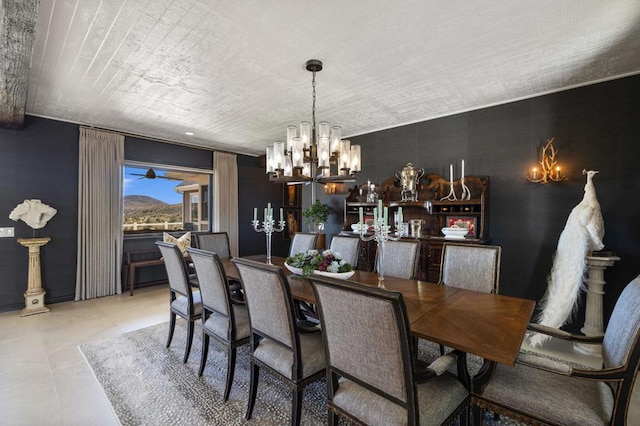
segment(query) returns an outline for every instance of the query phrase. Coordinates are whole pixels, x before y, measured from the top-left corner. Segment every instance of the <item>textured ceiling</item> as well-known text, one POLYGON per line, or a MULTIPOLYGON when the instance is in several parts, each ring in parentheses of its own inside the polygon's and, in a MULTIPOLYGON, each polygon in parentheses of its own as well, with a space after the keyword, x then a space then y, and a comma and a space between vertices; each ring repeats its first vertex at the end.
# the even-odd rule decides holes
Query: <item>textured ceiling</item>
POLYGON ((27 94, 26 113, 168 140, 250 154, 260 154, 275 140, 285 140, 287 125, 311 119, 311 74, 303 68, 307 59, 322 59, 325 68, 317 76, 317 118, 343 127, 343 135, 352 136, 616 77, 640 72, 640 4, 639 0, 445 1, 426 0, 414 1, 365 0, 337 1, 279 0, 264 1, 162 0, 41 0, 27 94))

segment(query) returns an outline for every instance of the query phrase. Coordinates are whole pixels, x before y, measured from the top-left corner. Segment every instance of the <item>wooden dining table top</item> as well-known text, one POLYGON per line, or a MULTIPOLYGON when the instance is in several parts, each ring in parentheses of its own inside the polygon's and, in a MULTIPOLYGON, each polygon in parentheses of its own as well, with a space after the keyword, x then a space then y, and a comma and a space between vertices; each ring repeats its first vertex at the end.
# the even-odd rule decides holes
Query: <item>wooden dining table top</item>
MULTIPOLYGON (((534 301, 507 296, 484 293, 421 281, 385 276, 383 281, 379 281, 377 273, 356 270, 348 281, 370 286, 383 287, 403 294, 412 335, 507 365, 514 365, 528 324, 535 306, 534 301)), ((314 304, 316 300, 310 283, 307 279, 292 273, 283 266, 286 258, 272 257, 271 264, 281 267, 286 276, 294 299, 314 304)), ((221 260, 228 278, 239 280, 240 276, 235 266, 229 258, 221 260)), ((267 259, 265 255, 256 255, 243 258, 265 263, 267 259)))

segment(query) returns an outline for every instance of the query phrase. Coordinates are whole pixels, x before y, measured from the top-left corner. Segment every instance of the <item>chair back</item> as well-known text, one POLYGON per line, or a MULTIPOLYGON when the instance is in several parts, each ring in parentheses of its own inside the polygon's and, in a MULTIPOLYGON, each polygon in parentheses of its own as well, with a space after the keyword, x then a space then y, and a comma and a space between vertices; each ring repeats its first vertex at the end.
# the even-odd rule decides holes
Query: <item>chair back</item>
MULTIPOLYGON (((420 246, 418 241, 407 240, 391 241, 385 242, 385 247, 383 255, 382 266, 383 275, 407 279, 414 279, 418 268, 420 246)), ((380 257, 378 252, 376 260, 376 270, 379 271, 380 257)))
POLYGON ((440 284, 488 293, 498 293, 501 252, 501 246, 466 244, 444 243, 441 263, 440 284))
POLYGON ((234 258, 233 261, 239 273, 244 291, 251 329, 255 333, 269 338, 291 349, 296 349, 298 346, 297 335, 294 331, 293 312, 293 303, 286 278, 281 268, 275 266, 240 258, 234 258))
POLYGON ((404 407, 415 415, 415 390, 412 379, 413 363, 411 355, 410 332, 405 303, 401 293, 394 292, 331 278, 313 275, 309 277, 316 297, 326 353, 328 394, 330 402, 338 386, 337 377, 344 377, 404 407))
POLYGON ((635 370, 637 369, 640 356, 640 346, 639 342, 640 334, 640 284, 640 275, 627 285, 619 297, 608 323, 603 340, 602 356, 605 368, 613 368, 624 366, 635 374, 635 370))
POLYGON ((295 233, 292 239, 289 254, 289 256, 293 256, 297 254, 306 252, 315 248, 317 238, 319 234, 313 233, 295 233))
POLYGON ((213 233, 209 233, 195 234, 195 244, 196 248, 216 253, 220 259, 226 259, 230 257, 230 246, 227 232, 215 232, 213 233))
POLYGON ((169 283, 170 289, 179 294, 191 298, 191 291, 189 285, 188 276, 184 257, 177 245, 160 241, 155 242, 162 255, 165 265, 169 283))
POLYGON ((340 254, 342 259, 347 262, 351 264, 354 269, 356 268, 358 259, 360 244, 360 238, 354 237, 349 237, 336 235, 331 239, 330 249, 332 252, 340 254))
POLYGON ((210 311, 218 313, 227 317, 231 317, 231 302, 229 294, 226 274, 221 261, 217 253, 207 251, 199 249, 189 248, 187 251, 192 259, 198 280, 203 306, 210 311))

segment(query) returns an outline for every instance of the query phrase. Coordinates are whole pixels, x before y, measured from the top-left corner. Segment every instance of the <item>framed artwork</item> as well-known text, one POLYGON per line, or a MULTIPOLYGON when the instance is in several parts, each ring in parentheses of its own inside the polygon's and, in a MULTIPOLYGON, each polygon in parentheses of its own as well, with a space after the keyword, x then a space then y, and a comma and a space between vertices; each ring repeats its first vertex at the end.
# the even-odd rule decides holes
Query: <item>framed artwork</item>
POLYGON ((467 236, 474 238, 476 237, 477 218, 472 216, 447 216, 447 227, 451 227, 455 225, 458 227, 464 227, 468 229, 467 236))
POLYGON ((293 208, 295 209, 285 207, 283 210, 284 212, 284 219, 286 223, 284 232, 282 232, 283 240, 290 240, 295 232, 302 232, 301 211, 299 208, 293 208))
POLYGON ((282 204, 285 209, 294 207, 301 208, 302 189, 301 185, 292 185, 282 184, 282 204))

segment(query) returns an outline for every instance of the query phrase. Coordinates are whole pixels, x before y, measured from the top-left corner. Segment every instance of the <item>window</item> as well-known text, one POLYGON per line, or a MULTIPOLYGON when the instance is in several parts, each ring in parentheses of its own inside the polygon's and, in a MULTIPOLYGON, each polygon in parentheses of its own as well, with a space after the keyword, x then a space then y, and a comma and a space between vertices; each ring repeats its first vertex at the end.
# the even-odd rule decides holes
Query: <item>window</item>
POLYGON ((210 230, 209 221, 210 193, 209 189, 211 178, 210 172, 187 169, 170 168, 166 166, 134 164, 127 164, 124 168, 124 204, 123 227, 125 234, 179 230, 206 231, 210 230))

